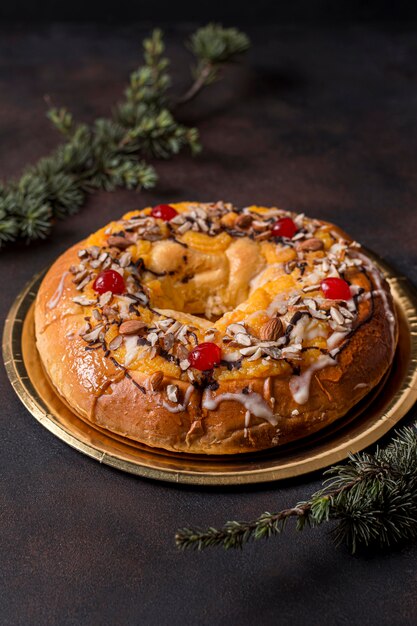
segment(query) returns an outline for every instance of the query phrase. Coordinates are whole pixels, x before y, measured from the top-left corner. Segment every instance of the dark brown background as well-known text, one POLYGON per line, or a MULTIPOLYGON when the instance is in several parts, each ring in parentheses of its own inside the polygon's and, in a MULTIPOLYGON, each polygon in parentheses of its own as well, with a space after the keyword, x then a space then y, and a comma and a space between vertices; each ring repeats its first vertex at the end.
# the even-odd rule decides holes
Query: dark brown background
POLYGON ((268 24, 292 21, 308 23, 341 22, 356 20, 364 21, 377 20, 406 20, 416 18, 417 8, 414 0, 339 0, 293 0, 258 0, 254 2, 245 2, 241 0, 158 0, 151 2, 144 0, 117 0, 71 0, 71 2, 60 2, 56 0, 15 0, 0 3, 0 19, 18 20, 27 22, 56 21, 108 21, 112 24, 125 20, 146 21, 162 20, 177 23, 204 20, 228 21, 233 25, 237 22, 268 24))
MULTIPOLYGON (((172 540, 176 527, 186 524, 219 524, 230 518, 251 518, 266 510, 276 510, 304 498, 319 486, 319 475, 263 487, 202 490, 142 480, 102 466, 67 447, 40 426, 20 404, 1 369, 0 472, 0 572, 0 623, 5 624, 204 624, 413 624, 417 621, 415 546, 384 554, 348 555, 344 548, 335 548, 324 528, 299 534, 289 529, 284 537, 247 547, 243 552, 178 553, 172 540)), ((0 254, 0 305, 3 318, 24 283, 76 240, 130 208, 163 201, 186 199, 271 203, 335 221, 417 283, 417 35, 412 25, 325 27, 260 27, 251 29, 254 45, 245 67, 228 70, 226 82, 214 86, 183 113, 187 120, 199 126, 206 151, 195 161, 185 154, 171 162, 159 164, 160 184, 152 193, 97 194, 77 216, 56 226, 52 239, 38 246, 11 248, 0 254)), ((43 95, 48 92, 57 105, 67 104, 81 120, 106 113, 122 91, 128 71, 137 63, 139 42, 145 31, 140 27, 54 26, 0 28, 0 179, 18 174, 23 165, 45 154, 58 141, 44 117, 43 95)), ((178 89, 185 86, 188 57, 178 43, 190 29, 179 25, 167 28, 169 48, 176 62, 175 78, 178 89)))

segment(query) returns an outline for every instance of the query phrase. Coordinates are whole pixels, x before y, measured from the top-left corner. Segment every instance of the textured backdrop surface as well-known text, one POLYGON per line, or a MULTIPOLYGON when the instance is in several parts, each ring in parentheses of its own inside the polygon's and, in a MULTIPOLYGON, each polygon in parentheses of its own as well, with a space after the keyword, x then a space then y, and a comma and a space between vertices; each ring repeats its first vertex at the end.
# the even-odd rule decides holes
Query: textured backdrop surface
MULTIPOLYGON (((147 481, 117 472, 77 453, 48 433, 29 415, 10 388, 3 367, 0 371, 0 599, 0 623, 16 625, 69 624, 317 624, 406 625, 416 623, 417 546, 390 553, 352 557, 342 548, 335 548, 324 529, 298 534, 289 529, 283 537, 248 547, 242 552, 177 553, 172 536, 179 525, 217 525, 230 518, 251 518, 266 510, 276 510, 305 497, 319 486, 319 476, 243 489, 200 489, 147 481)), ((184 110, 184 119, 199 125, 205 150, 197 160, 184 155, 172 162, 158 164, 161 184, 151 193, 97 194, 77 216, 57 225, 48 243, 30 247, 16 246, 0 253, 0 314, 2 319, 24 283, 73 243, 124 211, 140 206, 183 199, 230 200, 238 204, 271 203, 334 221, 417 283, 417 34, 409 28, 351 26, 347 28, 253 28, 254 47, 245 67, 227 70, 227 79, 184 110)), ((66 105, 82 120, 105 114, 121 93, 128 73, 137 63, 142 27, 55 26, 34 29, 0 28, 0 179, 17 175, 23 165, 45 154, 58 141, 44 117, 46 92, 56 105, 66 105)), ((189 28, 167 28, 169 48, 179 69, 175 73, 178 90, 185 86, 184 66, 190 60, 179 44, 189 28)))

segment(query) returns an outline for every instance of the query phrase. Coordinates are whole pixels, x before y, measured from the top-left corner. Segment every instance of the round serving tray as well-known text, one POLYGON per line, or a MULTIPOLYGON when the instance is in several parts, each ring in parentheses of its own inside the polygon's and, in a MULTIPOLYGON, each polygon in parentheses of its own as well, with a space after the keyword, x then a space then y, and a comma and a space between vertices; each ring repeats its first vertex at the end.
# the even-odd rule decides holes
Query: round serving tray
POLYGON ((96 427, 76 416, 52 388, 43 370, 35 343, 33 309, 37 291, 44 273, 36 275, 19 295, 9 311, 3 334, 3 353, 6 369, 12 385, 22 402, 36 419, 51 432, 77 450, 101 462, 124 471, 150 478, 174 482, 203 485, 221 485, 244 484, 272 481, 297 476, 323 468, 346 458, 350 452, 357 452, 374 443, 404 416, 417 399, 417 294, 405 277, 399 275, 390 267, 372 254, 368 253, 384 272, 391 286, 399 317, 399 342, 391 369, 379 386, 375 389, 344 418, 315 435, 287 446, 250 454, 226 456, 213 456, 178 454, 145 446, 96 427))

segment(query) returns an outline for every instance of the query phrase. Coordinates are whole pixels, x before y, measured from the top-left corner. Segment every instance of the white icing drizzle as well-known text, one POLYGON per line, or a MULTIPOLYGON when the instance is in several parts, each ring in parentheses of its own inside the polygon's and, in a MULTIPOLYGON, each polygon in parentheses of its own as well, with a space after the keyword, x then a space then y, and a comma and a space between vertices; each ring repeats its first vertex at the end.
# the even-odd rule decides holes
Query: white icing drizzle
POLYGON ((216 410, 219 404, 224 401, 236 401, 241 403, 245 409, 255 416, 262 418, 269 422, 272 425, 277 425, 277 420, 271 409, 260 394, 253 392, 247 394, 239 393, 226 393, 220 394, 213 398, 209 389, 203 392, 202 407, 209 410, 216 410))
POLYGON ((379 270, 371 263, 367 257, 358 251, 355 251, 355 256, 360 258, 365 268, 372 276, 372 277, 378 289, 372 293, 380 295, 382 299, 386 317, 389 323, 391 335, 391 351, 394 352, 395 348, 395 317, 390 306, 387 294, 383 287, 379 270))
POLYGON ((349 334, 349 331, 343 332, 339 331, 335 331, 328 337, 327 342, 327 346, 330 351, 340 344, 345 337, 349 334))
POLYGON ((137 342, 138 338, 134 335, 129 336, 125 335, 124 339, 126 350, 124 365, 127 366, 135 359, 139 351, 137 342))
POLYGON ((307 316, 302 316, 298 321, 293 328, 290 334, 291 340, 295 343, 302 343, 303 339, 304 339, 305 329, 309 319, 307 316))
POLYGON ((275 398, 271 393, 271 377, 269 376, 264 380, 263 389, 264 398, 268 398, 269 403, 272 409, 274 408, 275 402, 275 398))
POLYGON ((248 434, 248 428, 250 424, 250 418, 251 414, 249 410, 247 410, 245 414, 244 431, 244 437, 247 438, 248 434))
POLYGON ((312 319, 307 316, 303 316, 303 317, 299 319, 290 334, 292 340, 296 343, 300 343, 304 340, 308 341, 316 339, 318 337, 326 337, 328 331, 323 326, 318 323, 316 319, 312 319))
POLYGON ((273 317, 284 303, 285 305, 291 297, 300 294, 300 289, 293 289, 293 290, 279 294, 271 301, 266 310, 266 312, 269 317, 273 317))
POLYGON ((364 388, 368 387, 368 384, 366 383, 358 383, 354 388, 354 390, 362 388, 364 388))
POLYGON ((302 405, 308 401, 310 388, 311 378, 315 372, 329 365, 334 365, 335 361, 328 355, 321 355, 315 362, 310 365, 310 367, 301 374, 297 376, 293 376, 290 378, 289 387, 294 400, 298 404, 302 405))
POLYGON ((265 397, 269 397, 271 395, 270 390, 271 392, 271 379, 272 378, 268 377, 266 378, 265 378, 263 386, 263 392, 265 397))
POLYGON ((183 403, 181 404, 172 405, 168 403, 164 400, 162 402, 162 406, 170 412, 173 413, 177 413, 186 410, 188 406, 194 387, 190 384, 187 389, 185 394, 183 403))
POLYGON ((318 337, 325 337, 327 334, 327 330, 315 320, 307 318, 307 322, 303 339, 309 341, 317 338, 318 337))
POLYGON ((120 319, 124 320, 130 318, 129 307, 129 305, 133 302, 130 299, 123 296, 118 295, 116 298, 118 302, 120 319))
POLYGON ((227 362, 233 362, 239 360, 242 356, 242 354, 238 351, 234 351, 229 353, 225 353, 222 355, 222 359, 227 362))
POLYGON ((358 294, 361 288, 360 289, 359 285, 350 285, 349 287, 352 297, 358 294))
POLYGON ((56 290, 50 299, 47 304, 48 309, 52 309, 56 307, 62 295, 64 286, 64 282, 66 277, 69 273, 70 272, 66 271, 62 274, 62 276, 56 290))
POLYGON ((304 286, 314 285, 321 282, 328 274, 318 269, 315 270, 308 274, 307 278, 304 284, 304 286))

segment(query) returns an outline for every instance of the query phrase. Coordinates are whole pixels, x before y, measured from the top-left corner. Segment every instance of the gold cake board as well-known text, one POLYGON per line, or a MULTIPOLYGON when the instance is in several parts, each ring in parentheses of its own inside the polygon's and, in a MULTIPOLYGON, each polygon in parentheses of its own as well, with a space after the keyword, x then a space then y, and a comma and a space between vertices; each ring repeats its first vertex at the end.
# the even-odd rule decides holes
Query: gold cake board
POLYGON ((391 370, 380 384, 346 416, 317 434, 293 444, 257 453, 226 456, 211 456, 173 453, 143 445, 96 427, 75 415, 53 389, 44 373, 35 344, 33 311, 35 298, 44 273, 35 276, 15 300, 6 319, 3 336, 3 356, 7 372, 12 385, 22 402, 36 419, 56 436, 77 450, 103 463, 124 471, 149 478, 173 482, 203 485, 234 485, 273 481, 297 476, 327 467, 372 444, 391 429, 407 412, 417 399, 417 294, 405 277, 399 275, 383 261, 368 253, 384 272, 390 284, 399 317, 399 342, 391 370))

